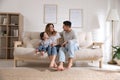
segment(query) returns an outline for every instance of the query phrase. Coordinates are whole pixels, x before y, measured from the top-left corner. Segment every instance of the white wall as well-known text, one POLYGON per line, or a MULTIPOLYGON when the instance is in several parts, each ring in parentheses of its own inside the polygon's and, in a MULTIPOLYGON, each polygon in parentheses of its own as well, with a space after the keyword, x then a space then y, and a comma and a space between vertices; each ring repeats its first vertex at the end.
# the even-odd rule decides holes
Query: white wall
MULTIPOLYGON (((105 51, 104 49, 105 53, 104 58, 107 58, 104 60, 108 61, 111 60, 112 56, 111 57, 112 53, 112 45, 114 46, 118 45, 117 46, 120 44, 120 40, 119 36, 120 32, 120 28, 119 25, 120 27, 120 22, 114 22, 114 27, 113 25, 114 31, 114 39, 113 37, 114 44, 112 44, 112 30, 112 26, 110 21, 106 21, 106 25, 105 30, 106 34, 105 35, 105 42, 104 40, 105 46, 104 45, 105 49, 104 47, 105 51)), ((119 10, 120 5, 119 7, 120 3, 120 1, 118 0, 108 0, 108 7, 107 11, 108 9, 107 13, 108 15, 109 10, 112 9, 117 9, 119 12, 120 8, 119 10)))
MULTIPOLYGON (((106 12, 107 6, 107 0, 100 0, 98 3, 98 0, 74 0, 68 1, 70 0, 63 0, 65 1, 61 0, 1 0, 0 7, 1 5, 0 11, 11 12, 20 12, 24 17, 24 27, 25 31, 37 31, 41 30, 39 29, 44 30, 45 24, 43 22, 43 16, 44 16, 43 12, 43 8, 44 4, 57 4, 58 8, 58 16, 57 20, 58 20, 57 24, 55 24, 57 30, 62 30, 62 23, 64 20, 68 20, 69 18, 69 9, 83 9, 84 13, 84 17, 83 21, 84 23, 83 27, 88 29, 89 27, 89 29, 93 28, 93 26, 88 24, 90 20, 94 17, 98 17, 98 15, 100 15, 104 17, 106 12)), ((94 27, 96 27, 95 25, 94 27)))
MULTIPOLYGON (((55 24, 55 27, 57 31, 61 31, 62 29, 62 22, 65 20, 69 20, 69 9, 83 9, 83 28, 73 28, 75 29, 73 30, 79 31, 83 29, 84 28, 85 29, 91 31, 93 31, 93 36, 94 41, 100 41, 105 42, 104 46, 103 47, 107 47, 111 45, 105 44, 110 42, 106 40, 106 38, 108 35, 106 33, 107 28, 105 27, 110 25, 108 24, 106 24, 106 17, 108 12, 110 8, 115 6, 116 2, 115 4, 111 4, 115 1, 111 0, 0 0, 0 12, 17 12, 21 13, 24 17, 24 31, 43 31, 45 27, 46 24, 43 23, 43 19, 44 13, 43 15, 44 4, 57 4, 58 9, 57 18, 57 24, 55 24), (100 25, 98 25, 94 26, 94 24, 97 17, 100 25), (94 23, 92 23, 90 22, 94 21, 94 23)), ((109 49, 111 48, 106 49, 104 48, 104 60, 107 61, 108 61, 109 56, 108 55, 110 54, 109 49)), ((119 0, 115 0, 119 3, 117 3, 118 5, 120 2, 119 0)), ((119 33, 120 31, 120 30, 118 31, 119 33)), ((119 5, 117 6, 120 7, 119 5)), ((119 11, 120 13, 120 8, 119 11)), ((119 40, 120 42, 120 39, 119 40)))
MULTIPOLYGON (((119 38, 120 34, 120 21, 117 26, 117 34, 116 32, 117 38, 116 36, 117 40, 116 38, 117 42, 118 43, 115 43, 120 45, 120 36, 119 38)), ((117 7, 119 15, 120 18, 120 0, 116 0, 119 1, 117 3, 117 7)))

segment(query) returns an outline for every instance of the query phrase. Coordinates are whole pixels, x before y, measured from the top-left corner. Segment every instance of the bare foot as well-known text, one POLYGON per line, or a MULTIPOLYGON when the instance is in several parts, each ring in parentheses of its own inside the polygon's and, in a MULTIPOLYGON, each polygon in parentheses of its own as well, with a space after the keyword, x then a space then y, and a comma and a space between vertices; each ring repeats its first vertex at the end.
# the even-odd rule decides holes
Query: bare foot
POLYGON ((54 63, 52 61, 49 66, 50 68, 54 68, 54 63))
POLYGON ((63 71, 65 68, 61 65, 60 65, 57 67, 57 71, 63 71))
POLYGON ((39 50, 37 48, 34 55, 36 55, 40 54, 39 50))
POLYGON ((40 53, 42 57, 44 55, 44 51, 42 51, 40 53))
POLYGON ((56 63, 54 63, 54 68, 57 68, 58 67, 56 63))
POLYGON ((38 52, 33 55, 39 55, 41 53, 39 52, 38 52))
POLYGON ((56 62, 51 62, 49 66, 51 68, 57 68, 57 66, 56 62))
POLYGON ((67 69, 70 69, 71 68, 73 64, 72 63, 68 63, 67 69))

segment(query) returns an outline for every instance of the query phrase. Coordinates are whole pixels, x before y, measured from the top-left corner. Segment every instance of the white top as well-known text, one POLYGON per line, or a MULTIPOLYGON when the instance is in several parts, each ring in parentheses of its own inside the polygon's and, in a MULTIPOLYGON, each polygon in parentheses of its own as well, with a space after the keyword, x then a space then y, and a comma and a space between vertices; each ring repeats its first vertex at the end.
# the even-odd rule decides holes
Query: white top
POLYGON ((57 45, 57 39, 61 38, 60 34, 58 33, 55 34, 57 35, 50 36, 50 38, 52 41, 52 43, 56 43, 57 45))
POLYGON ((48 47, 50 44, 55 43, 57 44, 57 39, 61 38, 60 34, 58 33, 55 34, 57 35, 50 36, 49 39, 45 40, 40 40, 40 44, 44 46, 44 47, 48 47))
POLYGON ((50 38, 46 40, 40 40, 40 45, 45 46, 43 47, 48 47, 52 42, 52 40, 50 38))

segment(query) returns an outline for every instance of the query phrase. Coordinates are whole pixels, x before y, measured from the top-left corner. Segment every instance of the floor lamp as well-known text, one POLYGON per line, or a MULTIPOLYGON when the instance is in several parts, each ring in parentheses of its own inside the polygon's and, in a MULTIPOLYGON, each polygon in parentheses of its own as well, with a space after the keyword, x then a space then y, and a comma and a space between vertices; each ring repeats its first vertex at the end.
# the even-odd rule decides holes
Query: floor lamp
MULTIPOLYGON (((118 9, 111 9, 109 13, 108 12, 107 21, 110 21, 111 22, 112 30, 112 47, 114 45, 114 35, 115 37, 114 32, 114 26, 115 28, 114 23, 115 21, 119 21, 119 16, 117 10, 118 9)), ((112 60, 107 63, 113 64, 114 63, 113 58, 112 60)), ((112 48, 112 52, 111 56, 113 56, 113 48, 112 48)))

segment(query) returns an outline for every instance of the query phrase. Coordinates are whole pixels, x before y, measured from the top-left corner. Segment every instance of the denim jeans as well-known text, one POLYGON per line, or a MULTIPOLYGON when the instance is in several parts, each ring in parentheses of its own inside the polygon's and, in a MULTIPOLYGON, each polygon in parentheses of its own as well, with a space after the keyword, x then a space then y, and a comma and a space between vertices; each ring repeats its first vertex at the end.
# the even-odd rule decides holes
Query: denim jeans
POLYGON ((49 46, 47 50, 48 56, 55 55, 57 55, 58 51, 60 47, 61 46, 57 45, 55 46, 51 47, 53 46, 49 46))
POLYGON ((42 45, 41 44, 38 48, 39 51, 43 51, 46 52, 48 48, 49 47, 45 47, 42 45))
POLYGON ((65 62, 66 57, 64 56, 67 56, 69 58, 73 58, 74 56, 75 51, 79 49, 78 44, 77 43, 72 41, 68 41, 68 43, 64 46, 66 47, 60 47, 58 57, 59 55, 59 62, 65 62))

